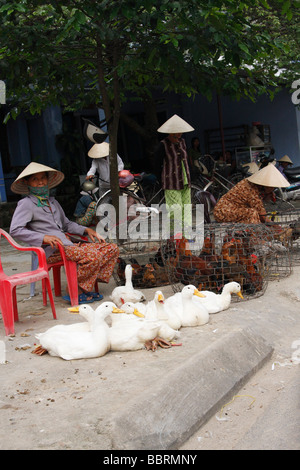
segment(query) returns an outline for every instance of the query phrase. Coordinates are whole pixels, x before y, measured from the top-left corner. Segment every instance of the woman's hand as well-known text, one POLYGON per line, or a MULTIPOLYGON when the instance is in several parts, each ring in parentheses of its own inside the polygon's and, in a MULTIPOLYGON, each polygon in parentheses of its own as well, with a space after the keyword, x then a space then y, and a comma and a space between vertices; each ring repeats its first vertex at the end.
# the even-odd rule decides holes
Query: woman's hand
POLYGON ((94 230, 88 227, 85 228, 85 233, 89 236, 92 241, 95 242, 96 240, 96 239, 101 243, 105 242, 105 239, 99 234, 94 230))
POLYGON ((58 244, 63 245, 63 243, 60 238, 55 236, 49 235, 45 235, 43 240, 43 244, 48 245, 49 245, 53 248, 57 248, 58 246, 58 244))

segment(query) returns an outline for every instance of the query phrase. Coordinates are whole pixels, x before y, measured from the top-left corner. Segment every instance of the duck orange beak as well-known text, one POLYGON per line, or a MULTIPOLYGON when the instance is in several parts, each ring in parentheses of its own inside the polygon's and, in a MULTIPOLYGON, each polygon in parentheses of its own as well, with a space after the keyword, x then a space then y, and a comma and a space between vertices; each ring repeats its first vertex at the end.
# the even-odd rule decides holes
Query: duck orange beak
POLYGON ((133 314, 137 316, 137 317, 144 318, 145 318, 145 315, 138 311, 138 309, 134 309, 134 310, 133 314))
POLYGON ((72 307, 68 308, 68 311, 74 314, 78 314, 79 312, 79 308, 77 305, 76 307, 72 307))
POLYGON ((201 298, 205 298, 206 296, 203 294, 197 289, 195 289, 193 294, 201 298))
POLYGON ((116 307, 113 307, 112 312, 113 313, 127 313, 125 311, 116 307))
POLYGON ((158 300, 160 303, 164 303, 164 299, 163 295, 159 294, 158 296, 158 300))
POLYGON ((240 290, 237 294, 241 299, 245 299, 244 298, 242 294, 240 290))

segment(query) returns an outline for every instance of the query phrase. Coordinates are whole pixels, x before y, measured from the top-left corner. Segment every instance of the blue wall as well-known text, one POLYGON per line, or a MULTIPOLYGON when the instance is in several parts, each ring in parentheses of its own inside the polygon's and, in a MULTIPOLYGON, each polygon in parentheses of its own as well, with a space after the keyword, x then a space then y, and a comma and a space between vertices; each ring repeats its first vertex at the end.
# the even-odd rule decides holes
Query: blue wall
MULTIPOLYGON (((271 131, 271 141, 275 151, 275 158, 279 159, 286 154, 291 158, 295 166, 300 165, 300 112, 292 102, 290 94, 286 91, 280 91, 272 101, 265 95, 258 98, 256 104, 244 99, 239 101, 232 101, 226 97, 222 97, 221 102, 223 121, 223 126, 227 127, 243 125, 251 125, 253 121, 260 121, 261 123, 270 125, 271 131)), ((204 130, 219 127, 218 107, 216 95, 211 102, 203 97, 198 97, 194 100, 183 99, 182 117, 190 123, 195 128, 195 132, 185 136, 188 142, 188 144, 193 136, 199 136, 201 141, 201 148, 204 152, 204 130)))
POLYGON ((55 145, 55 136, 61 133, 62 125, 62 119, 60 107, 49 107, 39 116, 29 117, 21 116, 14 120, 9 120, 7 124, 8 142, 12 166, 25 166, 33 160, 52 167, 60 169, 60 155, 55 145))

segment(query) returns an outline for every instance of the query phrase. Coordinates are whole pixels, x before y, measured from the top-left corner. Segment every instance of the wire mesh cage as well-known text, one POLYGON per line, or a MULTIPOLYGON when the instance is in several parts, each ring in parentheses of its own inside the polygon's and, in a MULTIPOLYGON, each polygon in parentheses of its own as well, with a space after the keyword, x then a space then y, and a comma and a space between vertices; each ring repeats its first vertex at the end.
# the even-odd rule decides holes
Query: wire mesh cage
MULTIPOLYGON (((185 284, 192 284, 201 290, 209 290, 219 294, 225 284, 233 281, 240 282, 244 298, 250 298, 260 296, 265 292, 271 272, 275 273, 278 269, 278 262, 280 258, 277 255, 282 247, 281 243, 277 241, 273 230, 263 224, 223 224, 213 223, 204 225, 204 235, 203 242, 199 248, 191 250, 192 246, 185 238, 165 240, 161 240, 161 254, 168 273, 170 283, 175 292, 180 291, 185 284)), ((238 300, 235 295, 233 300, 238 300)), ((285 272, 288 267, 284 266, 285 272)))
POLYGON ((160 245, 160 240, 135 240, 131 239, 119 246, 120 252, 119 258, 114 270, 113 275, 117 285, 124 285, 126 280, 125 277, 125 270, 126 264, 131 264, 133 269, 132 274, 132 283, 134 288, 148 288, 164 286, 169 284, 169 277, 161 256, 160 245))
POLYGON ((275 212, 268 214, 272 222, 281 229, 281 234, 279 229, 278 235, 283 241, 284 246, 288 248, 291 262, 292 265, 300 265, 300 209, 294 209, 284 212, 275 212))

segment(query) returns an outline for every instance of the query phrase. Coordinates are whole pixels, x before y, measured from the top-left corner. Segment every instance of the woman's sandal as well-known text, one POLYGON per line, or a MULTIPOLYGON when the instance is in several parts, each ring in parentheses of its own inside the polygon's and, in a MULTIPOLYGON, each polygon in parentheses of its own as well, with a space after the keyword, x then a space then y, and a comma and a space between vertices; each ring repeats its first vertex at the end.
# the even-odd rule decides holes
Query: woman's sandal
POLYGON ((96 300, 101 300, 103 299, 103 295, 99 293, 95 292, 87 292, 86 295, 91 296, 96 300))

